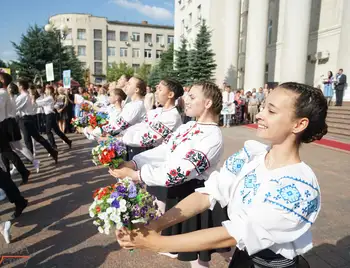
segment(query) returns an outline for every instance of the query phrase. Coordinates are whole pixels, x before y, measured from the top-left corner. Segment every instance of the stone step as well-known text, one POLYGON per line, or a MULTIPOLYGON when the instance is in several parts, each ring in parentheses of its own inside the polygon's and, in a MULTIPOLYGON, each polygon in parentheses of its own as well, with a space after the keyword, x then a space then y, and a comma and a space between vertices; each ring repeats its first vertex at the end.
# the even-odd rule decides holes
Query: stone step
POLYGON ((341 134, 337 134, 328 132, 326 136, 323 137, 326 139, 333 140, 341 142, 350 144, 350 134, 349 136, 341 134))
POLYGON ((329 109, 328 112, 328 114, 342 114, 349 115, 350 118, 350 110, 338 109, 329 109))
POLYGON ((335 111, 333 110, 340 111, 338 110, 345 111, 350 111, 350 106, 329 106, 328 109, 328 111, 335 111))
POLYGON ((339 123, 327 122, 328 127, 340 129, 349 130, 350 132, 350 125, 345 123, 346 124, 342 123, 339 123))
POLYGON ((350 125, 350 117, 347 116, 342 118, 334 117, 327 116, 327 120, 326 118, 327 123, 337 123, 346 124, 350 125))
POLYGON ((327 119, 350 119, 350 116, 346 114, 340 114, 328 113, 327 115, 327 119))
POLYGON ((338 135, 344 138, 349 139, 350 139, 350 130, 336 128, 330 127, 328 129, 328 135, 333 136, 338 135))

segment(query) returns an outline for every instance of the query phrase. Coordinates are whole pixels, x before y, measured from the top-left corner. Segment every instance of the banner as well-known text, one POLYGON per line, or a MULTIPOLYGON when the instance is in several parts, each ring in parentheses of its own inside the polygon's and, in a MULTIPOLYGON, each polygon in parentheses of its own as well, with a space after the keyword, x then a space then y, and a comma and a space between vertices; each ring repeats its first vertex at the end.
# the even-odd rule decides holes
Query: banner
POLYGON ((0 73, 6 73, 11 75, 11 69, 9 68, 0 68, 0 73))
POLYGON ((49 81, 54 81, 54 76, 53 63, 48 63, 45 65, 46 69, 46 81, 51 82, 49 81))
POLYGON ((71 70, 66 70, 64 71, 63 72, 63 87, 66 88, 70 88, 71 86, 71 70))

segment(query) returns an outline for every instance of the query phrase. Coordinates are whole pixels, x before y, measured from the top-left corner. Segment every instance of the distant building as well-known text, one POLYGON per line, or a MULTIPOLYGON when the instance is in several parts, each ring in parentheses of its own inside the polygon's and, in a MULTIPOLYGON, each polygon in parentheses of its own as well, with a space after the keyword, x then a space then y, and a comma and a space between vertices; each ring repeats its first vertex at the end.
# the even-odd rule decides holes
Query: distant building
MULTIPOLYGON (((316 86, 322 82, 322 75, 326 76, 330 70, 335 74, 339 68, 344 68, 344 73, 350 76, 350 0, 344 0, 188 0, 175 0, 175 49, 179 49, 181 38, 186 38, 192 48, 202 20, 206 20, 207 25, 212 32, 212 48, 216 54, 215 58, 217 64, 216 81, 219 85, 226 81, 235 88, 242 88, 249 90, 262 86, 266 83, 278 83, 288 81, 302 82, 316 86)), ((350 100, 350 89, 346 89, 344 100, 350 100)))
POLYGON ((113 63, 126 62, 136 70, 144 63, 150 65, 152 65, 156 63, 163 51, 167 49, 169 44, 174 42, 174 27, 170 26, 156 25, 150 24, 146 21, 139 23, 133 23, 117 21, 110 21, 103 17, 98 17, 87 14, 60 14, 50 17, 49 21, 58 28, 65 23, 69 29, 68 35, 62 44, 73 46, 79 58, 91 72, 90 81, 93 83, 101 83, 106 82, 107 66, 113 63))

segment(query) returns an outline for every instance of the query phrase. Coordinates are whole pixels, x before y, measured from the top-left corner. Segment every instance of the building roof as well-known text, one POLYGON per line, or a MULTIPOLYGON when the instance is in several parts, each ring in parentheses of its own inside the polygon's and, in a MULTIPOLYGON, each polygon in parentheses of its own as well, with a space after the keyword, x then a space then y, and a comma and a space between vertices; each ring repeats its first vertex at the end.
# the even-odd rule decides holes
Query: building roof
POLYGON ((146 21, 141 22, 143 23, 127 22, 118 21, 116 20, 112 21, 108 20, 107 23, 110 24, 120 25, 131 26, 143 27, 152 28, 158 28, 165 29, 174 30, 174 26, 161 25, 155 24, 148 24, 148 22, 146 21))

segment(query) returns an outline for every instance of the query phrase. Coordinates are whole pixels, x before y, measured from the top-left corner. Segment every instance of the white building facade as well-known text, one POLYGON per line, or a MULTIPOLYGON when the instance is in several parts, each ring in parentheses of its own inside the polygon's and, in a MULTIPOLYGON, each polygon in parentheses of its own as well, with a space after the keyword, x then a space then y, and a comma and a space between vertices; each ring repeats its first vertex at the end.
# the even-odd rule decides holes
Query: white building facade
POLYGON ((132 23, 116 21, 110 21, 103 17, 98 17, 87 14, 61 14, 50 17, 49 22, 58 28, 62 25, 68 25, 69 32, 62 44, 71 46, 74 48, 78 57, 90 71, 90 82, 95 83, 102 83, 106 82, 107 67, 113 63, 125 62, 131 66, 137 71, 142 64, 153 65, 158 61, 162 52, 166 50, 170 44, 174 42, 174 27, 170 26, 156 25, 150 24, 146 21, 139 23, 132 23))
MULTIPOLYGON (((179 48, 182 38, 186 39, 192 48, 203 18, 212 32, 212 48, 216 54, 215 59, 217 64, 216 77, 217 84, 228 83, 234 88, 243 88, 248 91, 254 88, 263 87, 265 83, 274 84, 289 81, 300 82, 316 86, 321 84, 322 76, 326 77, 328 71, 332 71, 334 76, 340 67, 344 70, 344 74, 350 75, 350 0, 175 0, 175 49, 179 48)), ((344 100, 350 101, 350 93, 348 88, 345 92, 344 100)))

